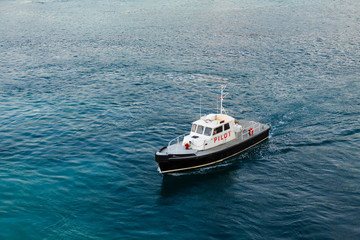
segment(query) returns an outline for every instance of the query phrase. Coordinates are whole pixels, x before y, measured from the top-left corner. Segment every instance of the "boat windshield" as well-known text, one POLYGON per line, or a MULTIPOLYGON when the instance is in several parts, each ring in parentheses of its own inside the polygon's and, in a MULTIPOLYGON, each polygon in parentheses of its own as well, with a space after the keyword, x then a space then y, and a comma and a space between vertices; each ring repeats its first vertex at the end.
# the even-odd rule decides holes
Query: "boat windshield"
POLYGON ((212 130, 212 128, 206 127, 204 133, 205 136, 211 136, 212 130))
POLYGON ((198 125, 196 133, 201 134, 203 133, 204 127, 205 126, 199 125, 198 125))
POLYGON ((193 124, 191 130, 193 132, 197 131, 196 130, 197 125, 195 124, 193 124))

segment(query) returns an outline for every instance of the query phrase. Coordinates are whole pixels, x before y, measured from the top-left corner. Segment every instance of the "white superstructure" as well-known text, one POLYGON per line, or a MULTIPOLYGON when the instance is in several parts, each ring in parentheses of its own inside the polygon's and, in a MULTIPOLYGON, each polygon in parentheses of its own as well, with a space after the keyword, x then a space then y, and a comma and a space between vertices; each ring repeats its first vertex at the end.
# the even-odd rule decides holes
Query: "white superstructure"
POLYGON ((242 127, 236 123, 235 119, 225 114, 210 114, 200 118, 198 121, 193 122, 190 134, 185 136, 182 144, 185 148, 185 149, 204 150, 226 143, 236 138, 235 132, 238 132, 242 130, 242 127))

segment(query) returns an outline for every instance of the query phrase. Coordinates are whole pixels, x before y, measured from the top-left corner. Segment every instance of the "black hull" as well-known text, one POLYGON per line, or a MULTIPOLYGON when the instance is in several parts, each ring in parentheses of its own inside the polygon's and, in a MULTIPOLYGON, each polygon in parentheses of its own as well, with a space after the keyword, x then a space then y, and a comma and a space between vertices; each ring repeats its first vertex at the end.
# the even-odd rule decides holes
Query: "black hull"
POLYGON ((267 139, 269 135, 270 128, 240 143, 224 149, 211 153, 204 155, 199 156, 194 154, 180 155, 167 155, 155 154, 155 159, 159 166, 161 173, 165 174, 170 173, 180 172, 187 171, 198 168, 204 167, 221 162, 229 158, 241 153, 267 139))

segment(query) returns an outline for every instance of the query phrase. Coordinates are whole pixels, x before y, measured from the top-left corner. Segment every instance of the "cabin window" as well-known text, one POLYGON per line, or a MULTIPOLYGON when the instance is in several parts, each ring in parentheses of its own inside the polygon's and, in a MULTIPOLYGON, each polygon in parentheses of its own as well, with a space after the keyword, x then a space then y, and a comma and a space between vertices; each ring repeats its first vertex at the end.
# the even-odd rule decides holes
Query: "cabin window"
POLYGON ((214 131, 213 135, 215 135, 221 133, 223 130, 223 125, 220 126, 214 129, 214 131))
POLYGON ((204 127, 200 125, 198 125, 196 133, 201 134, 203 133, 204 127))
POLYGON ((230 129, 229 123, 226 123, 224 126, 224 131, 228 130, 229 129, 230 129))
POLYGON ((197 131, 196 130, 197 125, 195 124, 193 124, 192 127, 191 131, 193 132, 197 131))
POLYGON ((212 128, 206 127, 204 133, 205 136, 211 136, 212 130, 212 128))

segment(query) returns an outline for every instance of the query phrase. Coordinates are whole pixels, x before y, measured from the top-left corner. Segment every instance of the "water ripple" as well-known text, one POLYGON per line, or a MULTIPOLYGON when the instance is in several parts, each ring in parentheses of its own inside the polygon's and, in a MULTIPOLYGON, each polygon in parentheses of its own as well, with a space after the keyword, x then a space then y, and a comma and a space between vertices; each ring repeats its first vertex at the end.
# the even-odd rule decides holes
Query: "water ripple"
POLYGON ((158 238, 251 239, 268 238, 305 239, 359 239, 360 166, 359 162, 360 132, 359 63, 360 31, 358 21, 359 2, 350 1, 236 1, 159 1, 77 1, 44 0, 40 1, 0 1, 0 31, 5 33, 0 38, 0 209, 0 239, 120 239, 158 238), (269 140, 242 154, 217 165, 187 173, 163 177, 158 173, 154 153, 171 139, 187 131, 190 125, 200 114, 200 98, 202 114, 217 111, 219 88, 222 84, 227 85, 226 109, 235 117, 264 122, 272 127, 269 140))

